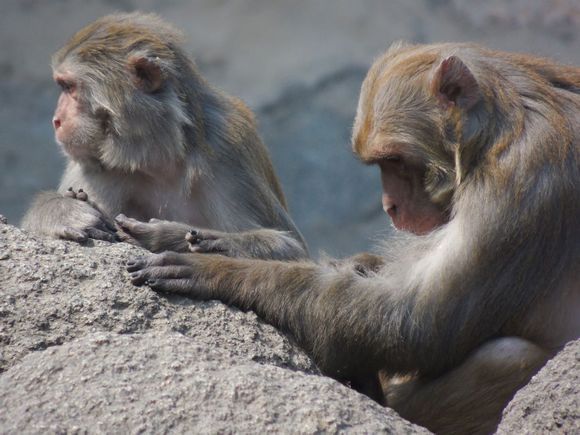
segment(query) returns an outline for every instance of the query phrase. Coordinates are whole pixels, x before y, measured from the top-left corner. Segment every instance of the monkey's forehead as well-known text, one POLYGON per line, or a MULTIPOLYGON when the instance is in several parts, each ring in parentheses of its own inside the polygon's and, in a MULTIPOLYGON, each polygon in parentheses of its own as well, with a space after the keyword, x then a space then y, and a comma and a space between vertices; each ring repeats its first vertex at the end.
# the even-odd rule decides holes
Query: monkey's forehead
POLYGON ((53 57, 53 67, 63 62, 65 58, 74 56, 77 60, 89 62, 99 62, 104 59, 116 59, 121 60, 138 52, 142 55, 151 56, 168 59, 175 57, 175 53, 179 48, 183 40, 181 33, 176 30, 156 15, 152 14, 132 13, 128 14, 117 14, 106 16, 90 24, 75 34, 53 57))

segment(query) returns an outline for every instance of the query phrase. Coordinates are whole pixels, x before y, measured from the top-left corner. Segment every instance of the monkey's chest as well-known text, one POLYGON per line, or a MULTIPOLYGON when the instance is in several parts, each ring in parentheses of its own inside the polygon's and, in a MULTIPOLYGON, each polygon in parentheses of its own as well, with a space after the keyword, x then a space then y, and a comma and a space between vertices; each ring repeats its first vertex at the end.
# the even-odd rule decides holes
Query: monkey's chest
POLYGON ((201 196, 196 192, 192 192, 188 195, 181 191, 167 187, 150 187, 147 192, 141 192, 127 198, 124 207, 124 213, 137 219, 146 221, 152 218, 174 221, 189 224, 193 226, 206 227, 210 226, 208 220, 204 211, 206 207, 203 203, 201 196))

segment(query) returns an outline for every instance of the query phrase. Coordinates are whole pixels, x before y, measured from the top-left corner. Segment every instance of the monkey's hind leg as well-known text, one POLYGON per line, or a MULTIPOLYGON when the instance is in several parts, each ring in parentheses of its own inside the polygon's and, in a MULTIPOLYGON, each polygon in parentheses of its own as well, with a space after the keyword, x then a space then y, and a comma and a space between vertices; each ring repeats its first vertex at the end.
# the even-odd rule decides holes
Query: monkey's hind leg
POLYGON ((396 382, 389 383, 385 388, 387 406, 392 407, 403 417, 413 422, 424 426, 438 434, 486 434, 494 431, 501 417, 501 412, 518 389, 525 385, 550 356, 543 349, 526 340, 514 337, 507 337, 488 342, 475 351, 462 365, 440 377, 430 381, 424 381, 414 378, 410 381, 397 384, 396 382))

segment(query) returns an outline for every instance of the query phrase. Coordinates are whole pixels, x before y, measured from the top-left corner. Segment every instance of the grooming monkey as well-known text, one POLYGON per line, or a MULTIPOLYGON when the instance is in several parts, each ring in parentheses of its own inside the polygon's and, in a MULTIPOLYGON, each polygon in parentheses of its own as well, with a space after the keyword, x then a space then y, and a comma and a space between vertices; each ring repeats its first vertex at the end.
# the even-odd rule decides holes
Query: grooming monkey
POLYGON ((488 433, 494 431, 506 403, 552 355, 580 333, 580 68, 561 65, 542 58, 493 51, 471 44, 412 45, 396 44, 374 63, 363 84, 353 134, 353 149, 364 163, 379 166, 383 191, 382 206, 400 232, 386 244, 384 255, 374 257, 369 254, 331 266, 305 261, 289 263, 193 254, 164 253, 131 260, 127 265, 133 282, 159 291, 179 293, 199 299, 218 299, 245 310, 250 310, 291 335, 313 356, 321 370, 397 410, 403 416, 438 433, 488 433), (361 257, 368 267, 359 267, 361 257))
POLYGON ((45 192, 37 196, 21 224, 26 229, 64 239, 83 241, 89 238, 113 241, 118 237, 134 241, 154 252, 167 250, 223 253, 227 255, 259 258, 294 259, 307 256, 305 242, 288 214, 284 197, 266 149, 257 133, 252 113, 241 101, 217 91, 203 79, 180 45, 182 39, 173 28, 155 15, 132 13, 105 16, 78 32, 53 58, 54 80, 62 88, 53 119, 56 139, 69 159, 58 192, 45 192), (191 227, 204 228, 187 234, 191 227))

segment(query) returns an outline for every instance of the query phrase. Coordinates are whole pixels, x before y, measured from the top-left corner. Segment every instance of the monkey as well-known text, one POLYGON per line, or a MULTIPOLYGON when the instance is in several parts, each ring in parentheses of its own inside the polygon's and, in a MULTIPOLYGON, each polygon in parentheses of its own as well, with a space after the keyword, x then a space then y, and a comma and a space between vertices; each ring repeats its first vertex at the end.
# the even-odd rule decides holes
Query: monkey
POLYGON ((376 256, 368 255, 363 274, 347 260, 330 266, 305 259, 293 262, 165 252, 129 259, 127 267, 132 283, 162 292, 177 293, 197 299, 216 299, 241 309, 255 311, 261 318, 289 334, 311 354, 323 373, 344 382, 395 410, 402 416, 437 433, 490 433, 496 428, 504 406, 541 366, 569 341, 580 335, 580 69, 529 55, 494 51, 471 43, 419 45, 396 43, 373 63, 362 85, 352 138, 353 151, 363 163, 377 166, 381 176, 383 208, 397 231, 376 256))
POLYGON ((57 141, 68 160, 58 191, 39 193, 23 218, 22 228, 46 235, 81 242, 94 238, 111 242, 121 239, 138 244, 153 252, 172 250, 182 252, 218 252, 226 255, 289 260, 308 257, 306 243, 288 213, 286 201, 266 148, 259 136, 253 114, 241 100, 224 94, 207 83, 183 48, 181 34, 158 16, 136 12, 111 15, 100 18, 77 33, 52 57, 54 81, 62 88, 52 120, 57 141), (192 227, 197 235, 188 241, 186 236, 192 227))

